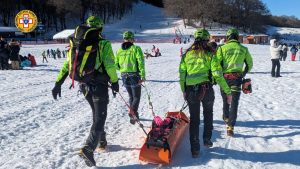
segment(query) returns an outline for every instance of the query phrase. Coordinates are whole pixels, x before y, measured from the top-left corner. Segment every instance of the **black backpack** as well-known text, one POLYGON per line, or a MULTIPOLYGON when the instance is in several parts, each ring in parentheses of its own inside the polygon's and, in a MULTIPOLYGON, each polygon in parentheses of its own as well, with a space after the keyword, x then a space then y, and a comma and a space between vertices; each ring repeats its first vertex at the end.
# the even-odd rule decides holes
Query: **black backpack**
MULTIPOLYGON (((81 25, 83 26, 78 26, 75 31, 74 37, 70 38, 71 49, 71 55, 69 69, 69 75, 71 79, 72 77, 72 85, 74 88, 74 81, 82 82, 88 84, 95 80, 96 76, 97 78, 97 73, 99 73, 100 66, 96 69, 95 67, 96 63, 96 59, 99 59, 99 63, 101 63, 100 59, 99 46, 99 42, 104 39, 100 38, 100 33, 101 29, 97 28, 92 28, 87 26, 81 25)), ((103 64, 101 64, 102 66, 103 68, 103 64)), ((102 70, 105 71, 105 69, 102 70)))

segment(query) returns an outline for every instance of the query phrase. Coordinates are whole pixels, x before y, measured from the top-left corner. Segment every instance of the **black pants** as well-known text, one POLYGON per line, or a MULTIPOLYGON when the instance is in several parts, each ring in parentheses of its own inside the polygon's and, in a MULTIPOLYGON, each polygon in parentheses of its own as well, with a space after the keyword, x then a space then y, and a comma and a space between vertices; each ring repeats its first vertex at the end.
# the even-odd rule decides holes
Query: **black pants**
POLYGON ((242 78, 237 78, 239 79, 232 80, 226 79, 226 81, 228 85, 231 89, 232 95, 232 101, 230 106, 227 102, 227 95, 221 89, 221 94, 223 101, 223 119, 227 118, 229 120, 227 124, 228 125, 234 127, 236 122, 238 109, 239 101, 241 93, 242 78))
POLYGON ((9 69, 8 58, 4 56, 3 55, 2 57, 0 53, 0 70, 3 69, 1 70, 6 70, 4 69, 8 70, 9 69))
POLYGON ((228 121, 227 125, 233 127, 234 127, 237 119, 237 115, 239 102, 241 92, 232 92, 232 101, 230 106, 227 102, 227 97, 226 95, 222 90, 221 93, 223 101, 223 119, 228 119, 228 121))
POLYGON ((137 117, 139 116, 138 113, 138 109, 140 101, 141 93, 141 87, 138 83, 141 79, 139 75, 140 74, 133 72, 135 73, 122 73, 122 78, 123 84, 126 88, 127 91, 129 95, 129 102, 130 106, 135 113, 136 113, 137 117))
POLYGON ((190 116, 190 124, 189 131, 190 137, 191 151, 199 151, 200 149, 199 136, 200 114, 200 102, 202 102, 203 109, 204 123, 203 139, 211 139, 213 127, 213 106, 215 97, 214 95, 214 91, 211 84, 207 84, 206 87, 200 86, 202 85, 187 86, 186 90, 187 100, 189 108, 190 116), (199 99, 203 98, 202 101, 199 99), (206 90, 203 89, 206 88, 206 90))
POLYGON ((129 95, 129 102, 130 106, 132 109, 137 115, 138 117, 138 109, 140 101, 141 93, 141 86, 137 86, 139 87, 126 87, 126 89, 129 95))
POLYGON ((283 61, 285 61, 287 57, 287 52, 284 52, 283 56, 282 60, 283 58, 283 61))
POLYGON ((105 134, 104 127, 107 115, 107 106, 109 101, 108 90, 108 86, 103 84, 104 85, 88 86, 90 85, 81 84, 81 89, 92 109, 93 117, 93 122, 92 126, 90 130, 90 133, 86 141, 86 145, 88 145, 91 149, 95 150, 97 146, 100 141, 105 139, 106 132, 105 134))
POLYGON ((271 59, 272 63, 271 75, 272 77, 276 77, 280 76, 280 63, 279 59, 271 59), (277 68, 276 71, 276 75, 275 72, 275 68, 277 68))

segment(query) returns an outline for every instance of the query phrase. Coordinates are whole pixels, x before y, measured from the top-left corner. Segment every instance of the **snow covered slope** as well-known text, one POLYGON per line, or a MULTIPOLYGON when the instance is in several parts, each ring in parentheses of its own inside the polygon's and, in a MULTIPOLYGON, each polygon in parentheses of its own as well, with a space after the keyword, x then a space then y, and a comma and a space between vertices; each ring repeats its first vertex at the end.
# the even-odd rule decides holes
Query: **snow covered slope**
MULTIPOLYGON (((67 79, 62 88, 62 97, 57 101, 53 100, 51 93, 58 72, 64 60, 55 60, 51 58, 49 63, 42 63, 41 51, 50 48, 54 49, 59 48, 64 50, 65 45, 24 45, 21 50, 22 56, 31 53, 35 55, 39 66, 22 70, 0 71, 0 164, 0 169, 38 169, 61 168, 66 169, 87 168, 79 158, 77 153, 87 137, 92 119, 92 112, 81 93, 77 93, 78 87, 69 91, 71 80, 67 79)), ((253 94, 241 96, 239 112, 235 138, 228 138, 225 134, 225 126, 221 118, 222 114, 222 104, 219 87, 215 86, 214 129, 213 136, 214 148, 206 149, 201 145, 200 159, 191 159, 189 142, 187 133, 175 153, 172 164, 165 168, 235 168, 239 169, 256 168, 287 168, 291 169, 300 168, 300 121, 298 101, 300 97, 300 62, 282 61, 282 78, 270 78, 270 59, 269 46, 249 45, 249 49, 254 59, 254 67, 252 72, 249 76, 253 83, 253 94)), ((108 151, 94 154, 99 168, 156 168, 156 165, 146 164, 138 160, 139 150, 145 138, 144 134, 137 125, 131 125, 127 116, 127 109, 120 97, 114 98, 110 97, 110 101, 105 129, 107 131, 108 151)), ((150 91, 155 113, 162 116, 168 111, 179 110, 183 102, 178 80, 179 51, 181 47, 187 48, 187 45, 176 45, 169 43, 139 43, 143 50, 151 49, 153 44, 159 48, 163 56, 146 60, 146 85, 150 91)), ((137 41, 163 41, 174 37, 174 26, 182 29, 182 21, 177 19, 164 17, 161 10, 142 3, 137 5, 140 10, 134 9, 136 15, 128 15, 126 19, 111 25, 106 25, 104 30, 108 39, 118 40, 122 39, 122 31, 131 30, 137 32, 137 41)), ((150 126, 152 116, 149 109, 145 89, 142 89, 142 96, 139 110, 145 126, 150 126)), ((184 36, 192 33, 194 29, 182 30, 184 36)), ((125 88, 121 87, 120 93, 128 99, 125 88)), ((118 42, 113 45, 114 52, 121 46, 118 42)), ((203 128, 201 123, 201 133, 203 128)))
POLYGON ((119 21, 113 24, 108 24, 104 26, 104 33, 108 39, 118 40, 122 40, 122 33, 129 30, 130 31, 135 32, 135 36, 137 41, 152 41, 166 39, 171 39, 175 36, 174 32, 174 28, 180 20, 176 18, 169 18, 165 16, 162 9, 142 2, 140 2, 133 7, 132 13, 130 13, 125 16, 119 21))
POLYGON ((296 43, 298 44, 300 40, 300 28, 293 28, 279 27, 275 27, 269 26, 271 27, 268 27, 267 33, 268 35, 279 34, 281 37, 283 42, 290 43, 296 43))
MULTIPOLYGON (((78 87, 69 91, 70 79, 66 80, 62 88, 62 97, 57 101, 52 99, 51 90, 55 84, 55 79, 63 61, 50 59, 49 63, 43 65, 40 53, 47 48, 59 48, 64 49, 62 45, 55 46, 51 45, 47 46, 24 46, 21 51, 22 54, 32 53, 37 57, 38 67, 12 71, 0 71, 0 95, 1 99, 0 106, 0 169, 50 168, 79 169, 86 167, 76 154, 87 137, 92 119, 91 110, 82 95, 77 93, 78 87)), ((254 59, 254 69, 249 76, 253 82, 253 94, 241 96, 239 112, 235 138, 228 138, 225 134, 225 126, 221 118, 222 114, 222 104, 219 87, 215 86, 214 127, 213 137, 214 147, 206 150, 201 144, 201 156, 197 159, 191 159, 188 132, 175 153, 172 164, 166 168, 235 168, 239 169, 256 168, 287 168, 291 169, 300 168, 300 118, 299 114, 300 106, 298 102, 300 95, 300 62, 282 61, 282 78, 270 78, 270 72, 269 46, 249 45, 249 49, 254 59)), ((127 108, 119 97, 114 98, 110 97, 110 101, 105 129, 108 134, 108 151, 103 153, 96 153, 95 158, 99 168, 154 168, 158 166, 143 163, 138 160, 139 150, 145 137, 143 132, 135 125, 131 125, 127 116, 127 108)), ((146 67, 147 85, 151 93, 155 113, 162 116, 168 111, 179 110, 183 102, 178 80, 179 52, 181 45, 164 43, 155 45, 161 49, 163 57, 146 59, 146 67)), ((146 94, 143 88, 140 106, 140 112, 146 126, 150 126, 150 120, 153 118, 148 107, 146 94)), ((140 44, 143 50, 152 48, 152 44, 140 44)), ((127 98, 125 88, 121 87, 120 93, 127 98)), ((121 44, 113 44, 114 52, 121 44)), ((201 123, 201 133, 203 128, 201 123)), ((184 111, 188 114, 188 110, 184 111)))

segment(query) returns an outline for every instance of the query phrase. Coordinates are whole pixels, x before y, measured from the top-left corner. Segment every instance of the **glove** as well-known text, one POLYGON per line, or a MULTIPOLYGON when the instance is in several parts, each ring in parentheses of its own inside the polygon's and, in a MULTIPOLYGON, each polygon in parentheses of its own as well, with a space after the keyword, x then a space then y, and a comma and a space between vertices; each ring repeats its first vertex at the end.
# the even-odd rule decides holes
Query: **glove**
POLYGON ((145 78, 141 78, 141 80, 139 80, 138 85, 140 85, 145 82, 145 78))
POLYGON ((54 99, 57 100, 57 96, 58 94, 60 98, 61 96, 61 85, 60 85, 56 83, 53 89, 52 90, 52 94, 54 99))
POLYGON ((118 82, 113 83, 111 84, 111 88, 113 91, 114 92, 119 92, 119 86, 118 82))

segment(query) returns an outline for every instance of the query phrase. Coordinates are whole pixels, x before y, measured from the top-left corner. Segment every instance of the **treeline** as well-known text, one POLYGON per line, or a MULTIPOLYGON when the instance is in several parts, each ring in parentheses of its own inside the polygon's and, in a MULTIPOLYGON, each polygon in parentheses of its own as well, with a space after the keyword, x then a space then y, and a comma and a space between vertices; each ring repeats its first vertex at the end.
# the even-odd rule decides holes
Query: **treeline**
POLYGON ((87 15, 91 14, 95 14, 103 18, 104 22, 109 22, 110 20, 119 19, 126 13, 131 11, 134 3, 138 2, 138 0, 0 0, 0 19, 1 25, 8 26, 14 26, 14 17, 20 10, 27 9, 31 10, 37 15, 39 22, 42 22, 47 28, 54 27, 56 31, 68 28, 67 20, 77 18, 77 22, 79 19, 81 23, 84 23, 87 15))
POLYGON ((165 12, 169 15, 175 16, 183 18, 186 24, 192 25, 199 22, 201 27, 208 27, 214 23, 226 24, 231 25, 243 30, 245 32, 253 33, 260 32, 264 32, 265 25, 281 26, 292 27, 300 27, 300 20, 294 17, 286 17, 284 16, 280 17, 272 16, 269 11, 266 5, 260 0, 162 0, 164 4, 165 12))
POLYGON ((269 23, 269 25, 271 25, 279 27, 292 27, 296 28, 294 27, 300 28, 300 20, 294 16, 270 16, 269 23))
POLYGON ((263 26, 269 16, 269 12, 265 5, 259 0, 164 0, 164 4, 167 14, 174 15, 181 17, 186 20, 186 24, 200 23, 201 26, 206 27, 213 23, 228 24, 239 28, 246 32, 251 32, 262 31, 263 26))

